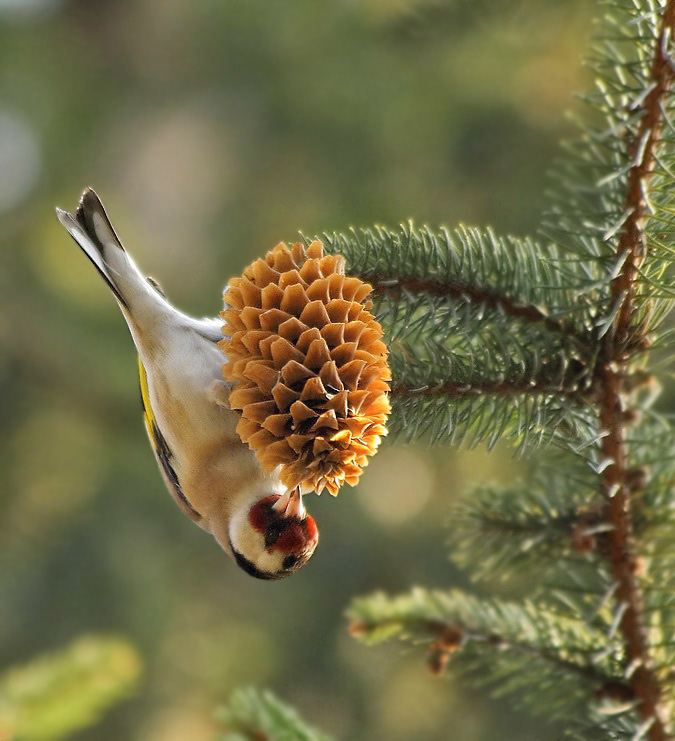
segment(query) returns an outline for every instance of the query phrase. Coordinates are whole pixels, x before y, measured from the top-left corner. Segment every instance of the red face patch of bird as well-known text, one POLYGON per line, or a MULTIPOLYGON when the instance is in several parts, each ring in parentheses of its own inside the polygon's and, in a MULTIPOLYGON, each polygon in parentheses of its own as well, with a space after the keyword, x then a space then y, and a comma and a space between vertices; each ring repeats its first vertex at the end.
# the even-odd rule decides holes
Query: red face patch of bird
POLYGON ((322 243, 315 241, 308 246, 280 244, 245 269, 242 276, 230 280, 224 299, 224 339, 220 344, 229 361, 224 365, 224 377, 235 385, 230 395, 230 406, 242 413, 236 432, 255 451, 262 466, 269 472, 281 465, 280 479, 290 489, 321 492, 325 488, 335 496, 344 482, 355 486, 369 457, 375 453, 386 430, 386 420, 390 410, 388 394, 391 376, 387 361, 387 349, 382 340, 382 328, 371 313, 371 286, 355 277, 345 275, 345 259, 340 255, 324 255, 322 243))

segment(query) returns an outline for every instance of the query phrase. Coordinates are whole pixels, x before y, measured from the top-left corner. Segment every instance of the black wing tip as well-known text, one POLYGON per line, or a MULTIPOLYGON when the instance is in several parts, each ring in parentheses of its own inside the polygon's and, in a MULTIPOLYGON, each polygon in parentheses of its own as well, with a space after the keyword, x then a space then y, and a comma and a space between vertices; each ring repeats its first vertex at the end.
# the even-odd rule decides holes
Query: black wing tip
POLYGON ((119 248, 124 249, 112 225, 101 200, 95 191, 90 187, 86 187, 82 194, 77 209, 75 219, 84 229, 91 238, 95 240, 97 244, 102 244, 93 220, 94 215, 98 215, 105 223, 109 232, 114 238, 119 248))
POLYGON ((101 213, 105 216, 105 212, 101 200, 92 188, 88 187, 83 192, 79 201, 76 213, 76 219, 83 227, 88 228, 92 214, 97 213, 101 213))
POLYGON ((90 206, 97 204, 102 206, 101 201, 99 197, 93 188, 87 186, 83 191, 80 200, 80 205, 85 204, 90 206))

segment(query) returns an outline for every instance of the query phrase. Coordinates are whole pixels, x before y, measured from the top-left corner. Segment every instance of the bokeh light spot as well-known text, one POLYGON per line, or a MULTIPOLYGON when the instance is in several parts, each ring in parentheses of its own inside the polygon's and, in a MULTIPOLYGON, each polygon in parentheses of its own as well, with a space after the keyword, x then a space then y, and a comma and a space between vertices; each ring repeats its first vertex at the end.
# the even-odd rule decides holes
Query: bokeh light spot
POLYGON ((16 114, 0 109, 0 171, 3 175, 0 179, 0 213, 9 211, 25 199, 37 182, 41 169, 42 159, 36 133, 29 123, 16 114))
POLYGON ((3 519, 6 538, 16 542, 34 543, 57 537, 60 531, 82 508, 96 491, 102 476, 104 463, 102 456, 98 431, 87 421, 61 405, 36 410, 20 427, 11 443, 14 464, 11 472, 10 487, 11 499, 7 504, 3 519))
POLYGON ((375 457, 364 475, 363 482, 359 488, 359 500, 368 514, 381 523, 390 526, 398 526, 419 514, 430 499, 435 483, 434 467, 429 455, 425 452, 411 448, 384 448, 375 457))
MULTIPOLYGON (((113 311, 114 301, 110 291, 78 246, 68 235, 58 221, 51 208, 45 209, 36 225, 35 234, 31 238, 28 254, 35 272, 44 286, 61 299, 80 307, 89 309, 102 307, 103 311, 113 311)), ((69 210, 74 210, 71 204, 63 205, 69 210)))
POLYGON ((33 18, 53 9, 61 5, 62 0, 0 0, 0 16, 5 15, 20 20, 26 18, 33 18))

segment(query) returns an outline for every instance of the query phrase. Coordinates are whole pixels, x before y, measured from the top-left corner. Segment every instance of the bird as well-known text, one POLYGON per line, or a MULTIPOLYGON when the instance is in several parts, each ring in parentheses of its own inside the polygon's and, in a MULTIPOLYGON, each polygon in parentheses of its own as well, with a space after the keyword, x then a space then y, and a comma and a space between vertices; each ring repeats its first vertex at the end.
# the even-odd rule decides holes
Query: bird
POLYGON ((261 580, 277 580, 296 572, 308 562, 318 543, 318 529, 314 518, 307 513, 300 490, 283 487, 277 472, 264 472, 253 453, 235 432, 240 415, 229 407, 230 385, 225 381, 222 368, 227 359, 218 342, 224 338, 220 318, 193 319, 173 306, 153 279, 144 277, 120 241, 97 194, 89 187, 84 192, 74 215, 57 207, 58 219, 96 268, 118 302, 137 350, 143 416, 148 437, 165 484, 178 506, 186 516, 210 534, 244 572, 261 580))

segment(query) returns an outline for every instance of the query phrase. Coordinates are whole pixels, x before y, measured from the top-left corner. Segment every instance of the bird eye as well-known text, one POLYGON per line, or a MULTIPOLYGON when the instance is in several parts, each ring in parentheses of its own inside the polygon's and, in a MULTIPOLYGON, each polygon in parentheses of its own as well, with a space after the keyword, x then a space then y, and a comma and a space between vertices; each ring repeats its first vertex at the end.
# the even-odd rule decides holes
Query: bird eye
POLYGON ((283 559, 282 565, 283 569, 287 570, 293 568, 298 562, 300 558, 296 555, 290 555, 283 559))
POLYGON ((286 523, 280 519, 272 522, 265 530, 265 544, 266 548, 272 547, 277 541, 279 537, 286 527, 286 523))

